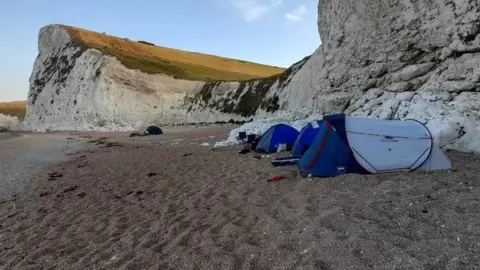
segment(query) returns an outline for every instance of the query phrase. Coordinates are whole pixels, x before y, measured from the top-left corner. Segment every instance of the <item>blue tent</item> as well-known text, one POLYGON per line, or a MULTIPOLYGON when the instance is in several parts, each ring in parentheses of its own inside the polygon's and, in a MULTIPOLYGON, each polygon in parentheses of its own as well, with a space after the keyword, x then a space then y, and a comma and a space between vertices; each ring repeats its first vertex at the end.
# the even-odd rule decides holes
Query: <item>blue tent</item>
POLYGON ((347 173, 368 173, 356 160, 353 155, 352 151, 349 146, 345 130, 345 118, 343 114, 341 115, 324 116, 324 121, 320 127, 314 140, 310 147, 299 160, 298 164, 300 172, 313 175, 311 176, 334 176, 347 173))
POLYGON ((293 156, 300 156, 304 153, 307 148, 311 146, 320 128, 323 123, 323 120, 318 120, 320 121, 315 121, 307 124, 300 132, 293 146, 292 152, 293 156))
POLYGON ((291 126, 284 124, 278 124, 271 127, 261 135, 259 141, 255 150, 258 152, 265 152, 269 153, 276 152, 280 144, 287 144, 287 148, 292 147, 299 133, 296 129, 291 126))
POLYGON ((333 176, 346 173, 381 173, 403 171, 412 171, 418 169, 424 170, 437 169, 447 169, 452 167, 448 159, 434 143, 430 131, 421 123, 415 120, 386 120, 345 116, 344 114, 324 116, 323 123, 311 146, 299 160, 298 165, 301 172, 315 176, 333 176))

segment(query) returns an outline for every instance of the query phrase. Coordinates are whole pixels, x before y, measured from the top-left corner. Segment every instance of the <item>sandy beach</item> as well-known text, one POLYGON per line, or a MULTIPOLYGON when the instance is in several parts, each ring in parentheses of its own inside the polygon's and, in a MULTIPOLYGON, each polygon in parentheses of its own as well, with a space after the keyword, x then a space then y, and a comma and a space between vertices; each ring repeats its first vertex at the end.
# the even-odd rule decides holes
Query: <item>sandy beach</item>
POLYGON ((68 140, 69 133, 57 133, 34 135, 22 132, 10 132, 8 133, 0 133, 0 182, 1 186, 0 191, 0 201, 9 200, 13 198, 18 193, 32 180, 32 176, 40 172, 44 165, 49 163, 68 160, 67 155, 82 146, 79 140, 68 140))
POLYGON ((22 178, 22 186, 15 188, 15 197, 0 202, 0 269, 363 269, 367 268, 380 269, 480 269, 480 156, 455 152, 447 152, 455 168, 451 171, 428 173, 419 172, 372 175, 345 175, 333 178, 303 178, 297 175, 296 166, 272 167, 270 158, 254 159, 252 153, 241 155, 233 148, 214 149, 199 144, 223 140, 228 134, 228 127, 197 128, 185 127, 165 131, 165 135, 129 138, 127 133, 101 133, 36 134, 0 141, 1 170, 25 163, 39 167, 30 174, 14 175, 10 168, 6 182, 22 178), (41 141, 44 147, 33 151, 38 155, 49 158, 44 160, 28 158, 25 148, 41 141), (288 176, 278 183, 266 181, 276 175, 288 176), (8 144, 10 154, 4 154, 8 144))

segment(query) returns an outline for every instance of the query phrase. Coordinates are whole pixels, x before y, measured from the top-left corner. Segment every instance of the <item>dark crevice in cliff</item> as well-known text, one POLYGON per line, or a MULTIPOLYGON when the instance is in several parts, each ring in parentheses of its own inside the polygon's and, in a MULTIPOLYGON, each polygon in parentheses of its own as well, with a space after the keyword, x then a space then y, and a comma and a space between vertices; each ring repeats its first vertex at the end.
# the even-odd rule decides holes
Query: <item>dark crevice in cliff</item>
POLYGON ((453 58, 458 58, 466 54, 480 53, 480 49, 470 49, 472 50, 458 51, 454 51, 452 55, 453 58))
MULTIPOLYGON (((31 87, 31 91, 30 93, 32 106, 35 103, 39 95, 43 90, 44 88, 50 81, 53 86, 59 87, 64 84, 75 65, 78 58, 82 55, 85 50, 85 48, 78 46, 76 42, 72 41, 64 46, 53 55, 51 55, 42 63, 43 69, 35 74, 35 78, 31 87), (70 50, 76 51, 69 57, 68 55, 70 50), (56 76, 55 81, 51 80, 56 76)), ((55 93, 59 94, 59 88, 57 88, 55 93)))

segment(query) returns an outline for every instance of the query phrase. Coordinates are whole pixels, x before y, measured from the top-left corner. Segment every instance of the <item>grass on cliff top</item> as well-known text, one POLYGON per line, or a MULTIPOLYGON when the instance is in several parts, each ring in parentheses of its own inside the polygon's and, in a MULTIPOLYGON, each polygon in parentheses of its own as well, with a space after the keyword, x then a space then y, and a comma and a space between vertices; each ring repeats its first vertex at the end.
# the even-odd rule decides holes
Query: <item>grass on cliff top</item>
POLYGON ((25 117, 27 101, 13 101, 11 102, 0 102, 0 114, 15 116, 19 118, 19 119, 23 119, 25 117))
POLYGON ((86 47, 95 48, 109 55, 114 56, 124 64, 127 68, 140 70, 147 73, 162 73, 170 75, 180 79, 196 80, 209 81, 207 80, 238 81, 267 77, 280 74, 286 69, 256 63, 210 55, 168 48, 155 45, 147 41, 133 41, 126 38, 121 38, 70 26, 60 25, 73 36, 74 36, 77 42, 86 47))

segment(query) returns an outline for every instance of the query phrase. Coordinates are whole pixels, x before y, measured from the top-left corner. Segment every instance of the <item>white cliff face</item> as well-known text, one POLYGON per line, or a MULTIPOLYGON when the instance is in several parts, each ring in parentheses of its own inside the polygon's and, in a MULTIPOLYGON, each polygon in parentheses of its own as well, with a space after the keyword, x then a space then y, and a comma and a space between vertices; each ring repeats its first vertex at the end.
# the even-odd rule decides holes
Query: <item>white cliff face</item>
POLYGON ((187 94, 200 91, 205 83, 198 81, 179 80, 163 74, 147 74, 137 70, 131 70, 124 67, 116 58, 104 55, 96 49, 85 49, 75 44, 70 35, 57 25, 51 25, 41 29, 39 37, 39 54, 35 62, 30 81, 31 88, 29 94, 26 118, 23 125, 24 129, 33 131, 60 130, 132 130, 150 124, 167 124, 182 123, 186 121, 186 115, 181 107, 187 94))

